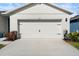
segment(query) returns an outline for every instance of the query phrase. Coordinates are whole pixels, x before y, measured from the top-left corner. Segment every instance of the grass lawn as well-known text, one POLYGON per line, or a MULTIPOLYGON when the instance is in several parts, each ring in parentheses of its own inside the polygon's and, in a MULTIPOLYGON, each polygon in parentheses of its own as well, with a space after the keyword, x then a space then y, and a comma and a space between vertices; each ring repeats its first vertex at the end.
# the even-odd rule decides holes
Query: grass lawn
POLYGON ((77 42, 67 41, 67 42, 78 49, 79 49, 79 42, 77 42))
POLYGON ((4 47, 6 45, 0 44, 0 49, 4 47))

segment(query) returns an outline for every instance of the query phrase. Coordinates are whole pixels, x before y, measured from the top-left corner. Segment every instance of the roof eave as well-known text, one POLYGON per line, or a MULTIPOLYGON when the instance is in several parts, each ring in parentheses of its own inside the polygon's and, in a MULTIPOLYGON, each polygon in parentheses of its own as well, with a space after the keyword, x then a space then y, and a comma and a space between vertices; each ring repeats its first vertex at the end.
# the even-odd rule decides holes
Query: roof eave
MULTIPOLYGON (((17 13, 17 10, 22 10, 26 8, 32 7, 33 6, 37 4, 41 4, 39 3, 30 3, 20 8, 14 10, 10 12, 6 12, 1 14, 7 15, 11 15, 17 13)), ((60 8, 58 6, 50 4, 51 3, 43 3, 51 7, 53 7, 67 14, 72 15, 74 13, 67 10, 60 8)), ((19 12, 20 11, 18 11, 18 12, 19 12)))
POLYGON ((62 8, 59 8, 58 6, 48 3, 44 3, 47 5, 51 7, 53 7, 57 9, 66 13, 70 15, 74 13, 73 12, 66 10, 62 8))

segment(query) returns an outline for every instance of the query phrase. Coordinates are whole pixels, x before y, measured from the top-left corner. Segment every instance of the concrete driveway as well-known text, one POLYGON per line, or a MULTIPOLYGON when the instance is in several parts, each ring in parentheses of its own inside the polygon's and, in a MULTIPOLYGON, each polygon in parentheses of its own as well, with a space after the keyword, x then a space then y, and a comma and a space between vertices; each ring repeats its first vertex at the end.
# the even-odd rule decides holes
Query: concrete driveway
POLYGON ((78 50, 65 42, 61 39, 20 39, 18 40, 17 40, 10 44, 0 50, 0 55, 5 56, 79 56, 79 50, 78 50))

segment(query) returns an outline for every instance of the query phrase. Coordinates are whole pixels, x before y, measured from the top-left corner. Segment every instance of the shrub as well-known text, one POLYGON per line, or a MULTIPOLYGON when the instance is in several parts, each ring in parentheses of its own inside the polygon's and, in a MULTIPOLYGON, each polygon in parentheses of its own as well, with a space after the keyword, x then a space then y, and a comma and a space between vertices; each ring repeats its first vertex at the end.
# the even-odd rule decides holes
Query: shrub
POLYGON ((71 32, 73 33, 66 34, 65 37, 70 38, 71 41, 79 41, 79 32, 71 32))
POLYGON ((64 40, 71 40, 71 34, 67 34, 64 36, 64 40))
POLYGON ((8 32, 4 35, 8 38, 5 40, 12 41, 13 41, 17 39, 17 32, 15 31, 11 31, 13 32, 8 32))

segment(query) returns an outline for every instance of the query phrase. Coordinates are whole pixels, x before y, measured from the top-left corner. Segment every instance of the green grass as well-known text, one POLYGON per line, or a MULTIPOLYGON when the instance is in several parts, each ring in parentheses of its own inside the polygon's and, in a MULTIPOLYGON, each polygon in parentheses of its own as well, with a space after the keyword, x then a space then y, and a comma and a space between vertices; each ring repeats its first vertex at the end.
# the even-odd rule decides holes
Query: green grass
POLYGON ((79 42, 67 41, 69 44, 77 48, 78 50, 79 48, 79 42))
POLYGON ((0 44, 0 49, 4 47, 6 45, 0 44))

